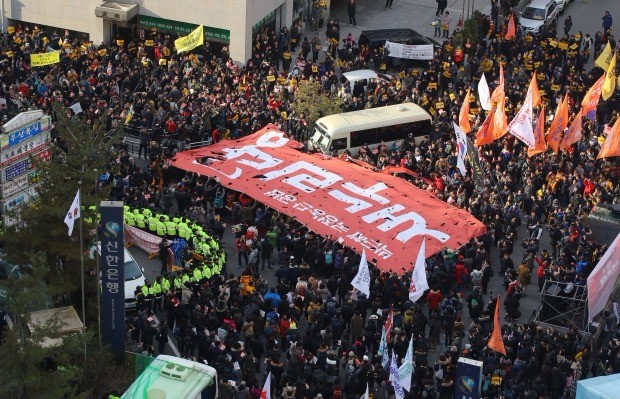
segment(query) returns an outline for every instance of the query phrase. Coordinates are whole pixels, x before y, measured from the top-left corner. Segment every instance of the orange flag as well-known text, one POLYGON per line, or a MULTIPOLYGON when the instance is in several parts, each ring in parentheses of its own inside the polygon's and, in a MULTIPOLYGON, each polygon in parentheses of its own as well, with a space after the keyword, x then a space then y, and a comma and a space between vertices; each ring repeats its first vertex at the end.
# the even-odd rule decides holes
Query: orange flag
POLYGON ((504 136, 507 132, 508 125, 507 116, 505 110, 505 97, 501 97, 497 103, 494 116, 492 132, 493 140, 497 140, 504 136))
POLYGON ((493 141, 492 129, 494 124, 493 120, 494 118, 495 110, 494 108, 490 110, 481 126, 480 126, 476 135, 476 141, 474 145, 479 146, 492 143, 493 141))
POLYGON ((581 104, 585 115, 587 118, 593 121, 595 120, 597 107, 600 99, 606 75, 604 73, 594 84, 588 91, 584 97, 581 104))
POLYGON ((566 134, 563 138, 561 142, 560 149, 566 151, 575 143, 582 139, 582 117, 583 107, 572 122, 566 134))
POLYGON ((514 14, 511 14, 509 19, 507 28, 507 32, 505 36, 505 40, 509 40, 516 36, 516 27, 514 18, 514 14))
POLYGON ((469 121, 470 101, 470 90, 468 89, 467 93, 464 99, 460 110, 459 117, 459 126, 463 131, 464 133, 468 133, 472 131, 471 125, 469 121))
POLYGON ((532 95, 532 106, 535 107, 540 105, 541 103, 541 97, 538 86, 537 81, 536 75, 536 71, 534 71, 530 84, 528 91, 531 91, 532 95))
POLYGON ((535 146, 534 148, 528 148, 528 156, 531 157, 536 154, 547 151, 548 147, 544 137, 545 128, 545 106, 543 105, 540 112, 537 124, 534 128, 535 146))
POLYGON ((618 117, 610 132, 607 135, 607 137, 601 148, 601 152, 599 154, 597 158, 605 158, 617 156, 620 156, 620 117, 618 117))
POLYGON ((496 352, 506 355, 506 350, 504 345, 501 331, 500 316, 500 306, 501 302, 499 294, 495 305, 495 309, 493 323, 493 330, 490 338, 487 344, 488 347, 496 352))
POLYGON ((500 64, 500 69, 499 84, 494 90, 491 96, 491 103, 495 103, 499 102, 500 98, 505 98, 504 79, 504 72, 502 64, 500 64))
POLYGON ((547 141, 549 145, 557 155, 559 149, 563 133, 568 123, 568 94, 566 94, 563 101, 558 105, 554 118, 547 133, 547 141))

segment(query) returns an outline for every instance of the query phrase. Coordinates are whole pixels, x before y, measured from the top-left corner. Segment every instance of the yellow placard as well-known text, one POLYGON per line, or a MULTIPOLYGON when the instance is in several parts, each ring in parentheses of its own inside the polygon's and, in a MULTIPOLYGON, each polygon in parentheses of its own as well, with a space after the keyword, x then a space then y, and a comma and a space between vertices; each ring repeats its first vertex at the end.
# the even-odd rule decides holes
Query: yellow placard
POLYGON ((154 46, 154 41, 152 40, 146 40, 145 42, 145 46, 152 47, 154 46))
POLYGON ((175 46, 178 53, 191 50, 203 44, 204 42, 204 38, 203 25, 199 25, 197 28, 188 35, 175 40, 175 46))
POLYGON ((167 60, 164 58, 160 58, 159 63, 160 66, 166 65, 167 64, 167 60))
POLYGON ((438 109, 443 109, 444 107, 444 103, 442 102, 438 102, 435 104, 435 108, 438 109))
POLYGON ((276 78, 275 77, 274 75, 268 75, 266 78, 268 82, 274 82, 276 78))
POLYGON ((559 42, 558 44, 558 48, 565 51, 566 50, 568 49, 568 43, 566 42, 559 42))
POLYGON ((122 47, 124 44, 124 40, 118 40, 116 41, 117 45, 117 46, 122 47))
POLYGON ((318 67, 316 65, 312 65, 312 72, 317 73, 318 73, 318 67))
POLYGON ((98 54, 102 56, 106 55, 107 54, 107 50, 105 49, 101 49, 97 51, 98 54))
POLYGON ((71 48, 72 44, 71 46, 71 43, 63 43, 63 48, 66 49, 71 48))
POLYGON ((437 84, 436 82, 432 82, 428 84, 428 89, 437 89, 437 84))
POLYGON ((15 30, 14 26, 9 26, 7 29, 7 33, 9 34, 13 34, 15 31, 15 30))
POLYGON ((574 43, 568 47, 572 50, 576 50, 578 48, 578 44, 576 43, 574 43))
POLYGON ((549 45, 553 47, 557 47, 558 46, 558 42, 556 40, 550 39, 549 41, 549 45))
POLYGON ((49 65, 59 63, 60 57, 60 51, 53 51, 53 52, 34 54, 30 54, 30 63, 32 67, 35 67, 49 65))
POLYGON ((450 93, 449 96, 450 99, 453 100, 455 99, 455 95, 454 93, 450 93))
POLYGON ((10 58, 14 56, 14 53, 11 51, 7 51, 5 54, 6 56, 10 58))
POLYGON ((551 90, 556 92, 560 90, 561 88, 561 86, 559 85, 551 85, 551 90))

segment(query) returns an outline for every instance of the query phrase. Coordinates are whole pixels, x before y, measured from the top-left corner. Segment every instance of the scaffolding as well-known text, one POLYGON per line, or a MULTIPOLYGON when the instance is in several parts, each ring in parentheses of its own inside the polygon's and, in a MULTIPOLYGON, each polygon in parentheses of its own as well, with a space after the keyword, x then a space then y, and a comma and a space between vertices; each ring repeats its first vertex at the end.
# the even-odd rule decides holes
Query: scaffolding
POLYGON ((554 328, 560 331, 567 331, 574 326, 583 334, 590 335, 591 331, 588 321, 587 294, 587 287, 582 285, 576 285, 572 283, 554 281, 549 279, 545 281, 541 294, 540 302, 534 320, 538 325, 554 328))

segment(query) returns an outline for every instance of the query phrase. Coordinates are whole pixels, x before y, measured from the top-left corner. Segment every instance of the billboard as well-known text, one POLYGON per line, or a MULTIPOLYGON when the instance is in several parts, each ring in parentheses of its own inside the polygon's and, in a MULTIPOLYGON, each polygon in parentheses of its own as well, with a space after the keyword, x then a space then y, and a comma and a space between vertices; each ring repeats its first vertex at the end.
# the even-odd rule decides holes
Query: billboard
POLYGON ((8 212, 14 210, 20 206, 32 201, 32 200, 38 196, 38 194, 36 191, 36 185, 31 187, 27 188, 20 191, 16 194, 10 197, 3 198, 0 202, 0 208, 3 213, 8 212))
POLYGON ((34 164, 30 157, 20 160, 9 165, 5 166, 0 169, 0 182, 5 183, 14 179, 24 174, 33 168, 36 161, 45 162, 49 162, 52 158, 52 154, 51 149, 48 148, 31 156, 35 160, 34 164))
POLYGON ((103 323, 102 330, 103 342, 111 347, 112 351, 121 355, 125 348, 125 310, 124 301, 125 297, 124 288, 124 245, 123 222, 123 201, 102 201, 100 205, 101 225, 100 223, 101 253, 102 302, 101 313, 103 323))
POLYGON ((482 379, 483 362, 464 357, 460 357, 458 361, 456 377, 454 382, 455 390, 455 394, 454 398, 463 399, 480 399, 482 379))
POLYGON ((6 148, 1 151, 0 160, 0 165, 4 166, 14 162, 29 155, 30 153, 35 152, 46 147, 50 138, 51 131, 48 131, 38 134, 24 141, 18 145, 6 148))

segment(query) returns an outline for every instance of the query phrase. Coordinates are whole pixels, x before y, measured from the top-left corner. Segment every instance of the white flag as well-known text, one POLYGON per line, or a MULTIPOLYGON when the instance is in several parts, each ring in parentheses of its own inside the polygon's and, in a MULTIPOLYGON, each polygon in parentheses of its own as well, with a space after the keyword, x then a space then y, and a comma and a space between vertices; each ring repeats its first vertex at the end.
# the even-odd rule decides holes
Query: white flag
POLYGON ((457 143, 457 166, 460 171, 462 176, 466 176, 465 158, 467 151, 467 137, 463 130, 460 127, 460 126, 453 122, 457 143))
POLYGON ((78 114, 83 112, 83 110, 80 103, 78 102, 69 107, 70 109, 74 111, 75 114, 78 114))
POLYGON ((484 73, 483 73, 480 80, 478 84, 478 92, 480 103, 482 108, 487 111, 491 110, 491 99, 489 87, 485 77, 484 73))
POLYGON ((352 286, 358 290, 363 293, 368 297, 370 297, 370 282, 371 278, 366 257, 365 250, 363 250, 361 259, 357 274, 356 275, 351 283, 352 286))
POLYGON ((380 342, 378 350, 378 355, 382 357, 381 363, 384 369, 386 369, 389 363, 389 357, 387 344, 386 337, 386 332, 384 327, 382 327, 382 333, 380 342))
POLYGON ((367 385, 366 390, 364 395, 359 398, 361 399, 368 399, 370 398, 369 393, 369 386, 367 382, 367 385))
POLYGON ((413 335, 410 341, 408 349, 404 359, 401 365, 398 370, 399 378, 400 382, 402 386, 406 391, 410 391, 411 387, 411 383, 412 377, 414 371, 413 362, 413 335))
POLYGON ((269 372, 266 378, 263 389, 262 389, 260 398, 263 399, 271 399, 271 391, 270 387, 271 383, 271 376, 272 378, 271 372, 269 372))
POLYGON ((80 213, 80 190, 78 190, 71 206, 64 219, 64 223, 68 226, 68 235, 71 236, 73 231, 74 223, 76 219, 80 218, 81 214, 80 213))
POLYGON ((536 142, 533 130, 533 102, 531 90, 526 96, 524 103, 521 108, 515 116, 508 126, 508 131, 514 136, 531 148, 535 147, 536 142))
POLYGON ((405 395, 403 388, 399 379, 398 370, 397 366, 395 353, 393 351, 390 366, 390 371, 389 369, 390 375, 389 380, 390 380, 394 389, 396 399, 403 399, 405 395))
POLYGON ((417 259, 413 270, 412 275, 411 283, 409 289, 409 298, 412 302, 416 302, 424 293, 429 287, 426 276, 425 261, 425 240, 423 239, 417 259))

